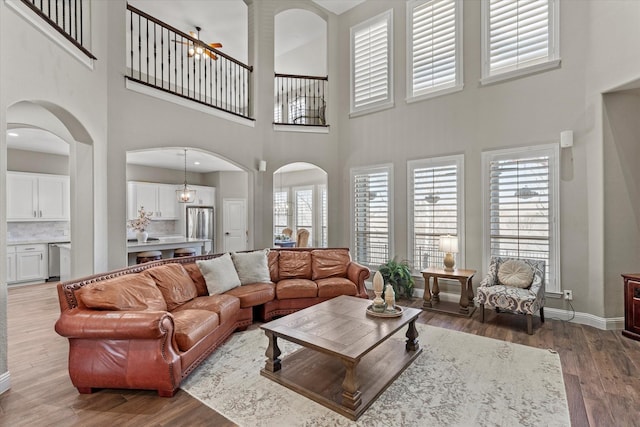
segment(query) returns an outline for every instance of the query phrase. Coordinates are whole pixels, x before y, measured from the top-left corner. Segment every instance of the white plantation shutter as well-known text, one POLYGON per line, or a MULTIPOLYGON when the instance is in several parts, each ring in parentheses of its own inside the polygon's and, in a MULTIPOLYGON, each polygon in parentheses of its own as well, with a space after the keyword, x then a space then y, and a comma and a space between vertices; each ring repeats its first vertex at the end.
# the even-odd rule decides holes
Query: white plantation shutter
POLYGON ((309 230, 309 239, 308 246, 312 246, 313 236, 313 192, 312 188, 297 188, 294 190, 295 196, 295 222, 296 232, 303 228, 309 230))
POLYGON ((328 216, 327 193, 327 185, 319 185, 318 190, 320 194, 320 203, 321 207, 320 218, 320 224, 321 228, 320 239, 321 240, 320 245, 322 247, 328 247, 328 216))
POLYGON ((510 156, 498 156, 488 161, 489 197, 489 256, 497 256, 519 258, 539 259, 546 261, 546 291, 553 291, 556 287, 557 255, 557 231, 555 224, 558 207, 554 195, 557 177, 555 169, 557 163, 553 149, 531 153, 514 153, 510 156))
POLYGON ((557 0, 485 0, 483 4, 485 17, 483 22, 485 42, 483 76, 489 76, 511 72, 543 63, 558 59, 557 24, 557 0))
POLYGON ((391 101, 391 60, 390 56, 391 50, 391 37, 390 33, 392 10, 381 15, 351 29, 352 82, 351 112, 372 108, 391 101))
MULTIPOLYGON (((442 235, 459 236, 459 248, 463 247, 462 241, 463 237, 460 232, 462 228, 462 194, 461 183, 463 156, 452 156, 446 158, 412 161, 408 165, 410 184, 409 188, 410 192, 409 209, 412 214, 411 229, 411 251, 414 269, 418 271, 428 267, 438 267, 442 266, 444 255, 439 249, 439 240, 442 235)), ((457 265, 462 253, 454 254, 457 265)))
POLYGON ((461 30, 457 31, 458 25, 457 19, 461 19, 461 3, 456 0, 434 0, 426 1, 422 0, 409 2, 409 45, 410 52, 408 56, 410 61, 409 68, 411 74, 409 78, 410 83, 409 96, 417 96, 461 84, 461 59, 461 30))
POLYGON ((282 230, 287 227, 289 227, 288 193, 288 189, 283 191, 274 191, 273 210, 274 208, 274 235, 282 234, 282 230))
POLYGON ((352 171, 353 228, 352 249, 355 260, 363 264, 376 267, 390 259, 390 243, 391 215, 389 202, 390 198, 390 180, 391 166, 378 168, 364 169, 352 171))

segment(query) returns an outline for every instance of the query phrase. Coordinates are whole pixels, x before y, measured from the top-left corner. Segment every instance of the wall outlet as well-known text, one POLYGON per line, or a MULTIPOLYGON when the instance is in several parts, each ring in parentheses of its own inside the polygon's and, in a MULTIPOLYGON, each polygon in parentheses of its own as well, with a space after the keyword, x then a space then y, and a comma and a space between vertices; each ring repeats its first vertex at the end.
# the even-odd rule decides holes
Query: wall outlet
POLYGON ((567 300, 572 300, 573 298, 572 290, 565 290, 563 291, 564 299, 567 300))

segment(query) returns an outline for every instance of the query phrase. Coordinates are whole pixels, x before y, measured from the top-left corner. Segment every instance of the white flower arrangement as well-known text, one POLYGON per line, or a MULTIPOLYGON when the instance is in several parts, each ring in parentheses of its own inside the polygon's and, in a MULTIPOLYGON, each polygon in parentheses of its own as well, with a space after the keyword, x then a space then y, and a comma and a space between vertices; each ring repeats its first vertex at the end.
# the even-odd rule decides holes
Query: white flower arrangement
POLYGON ((140 232, 144 231, 151 221, 151 217, 153 214, 153 212, 146 212, 142 205, 138 212, 139 213, 138 217, 132 220, 128 221, 128 225, 133 229, 140 232))

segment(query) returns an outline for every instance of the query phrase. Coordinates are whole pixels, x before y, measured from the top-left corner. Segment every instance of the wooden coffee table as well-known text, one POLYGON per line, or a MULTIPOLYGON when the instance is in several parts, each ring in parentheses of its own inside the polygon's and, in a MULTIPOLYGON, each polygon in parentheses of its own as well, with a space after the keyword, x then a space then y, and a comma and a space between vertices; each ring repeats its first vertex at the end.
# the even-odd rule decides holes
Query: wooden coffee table
POLYGON ((371 304, 370 300, 348 296, 340 296, 262 325, 269 342, 266 352, 267 359, 261 374, 353 420, 357 419, 421 352, 415 322, 422 310, 404 307, 401 317, 386 318, 372 317, 366 313, 366 308, 371 304), (281 351, 278 346, 278 338, 299 344, 303 347, 280 360, 281 351), (406 342, 403 346, 396 340, 387 339, 407 324, 406 342))

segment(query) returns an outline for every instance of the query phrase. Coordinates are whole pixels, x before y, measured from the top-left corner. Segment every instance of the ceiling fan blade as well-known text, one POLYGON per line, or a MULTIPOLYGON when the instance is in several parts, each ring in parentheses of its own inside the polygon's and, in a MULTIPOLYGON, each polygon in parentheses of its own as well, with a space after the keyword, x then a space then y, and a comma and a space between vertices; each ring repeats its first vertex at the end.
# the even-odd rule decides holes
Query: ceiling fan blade
POLYGON ((217 60, 218 59, 217 54, 216 56, 213 52, 206 50, 205 49, 205 53, 213 60, 217 60))
POLYGON ((213 48, 221 48, 224 46, 220 43, 210 43, 207 45, 213 48))

